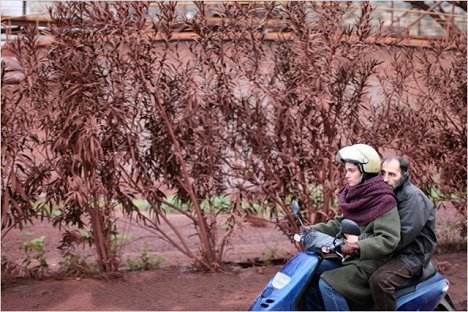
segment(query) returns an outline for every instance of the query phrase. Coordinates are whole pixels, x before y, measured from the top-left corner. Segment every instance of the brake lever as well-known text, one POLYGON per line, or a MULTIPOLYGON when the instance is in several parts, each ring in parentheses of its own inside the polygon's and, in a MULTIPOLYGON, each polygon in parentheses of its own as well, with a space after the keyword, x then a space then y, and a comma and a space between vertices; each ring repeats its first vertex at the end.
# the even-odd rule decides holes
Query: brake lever
POLYGON ((337 256, 342 259, 343 259, 343 256, 341 252, 340 253, 339 245, 335 245, 331 246, 322 246, 321 249, 322 254, 329 254, 327 255, 333 254, 337 256))
POLYGON ((360 254, 359 251, 354 252, 353 254, 345 256, 344 258, 343 256, 342 262, 344 262, 355 256, 358 256, 360 254))
POLYGON ((347 257, 343 256, 343 254, 337 251, 334 252, 340 257, 342 262, 344 262, 346 258, 347 257))

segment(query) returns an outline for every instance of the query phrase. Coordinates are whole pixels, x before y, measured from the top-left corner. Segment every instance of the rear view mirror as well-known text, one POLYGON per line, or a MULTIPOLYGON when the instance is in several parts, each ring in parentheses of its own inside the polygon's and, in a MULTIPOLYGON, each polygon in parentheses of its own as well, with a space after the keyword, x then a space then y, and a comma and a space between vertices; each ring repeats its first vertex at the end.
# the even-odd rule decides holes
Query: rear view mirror
POLYGON ((300 212, 300 207, 299 202, 295 199, 293 199, 291 203, 291 207, 294 217, 298 220, 302 227, 304 225, 301 219, 300 212))
POLYGON ((300 217, 300 208, 299 204, 297 200, 292 200, 291 205, 292 211, 294 215, 296 218, 300 217))

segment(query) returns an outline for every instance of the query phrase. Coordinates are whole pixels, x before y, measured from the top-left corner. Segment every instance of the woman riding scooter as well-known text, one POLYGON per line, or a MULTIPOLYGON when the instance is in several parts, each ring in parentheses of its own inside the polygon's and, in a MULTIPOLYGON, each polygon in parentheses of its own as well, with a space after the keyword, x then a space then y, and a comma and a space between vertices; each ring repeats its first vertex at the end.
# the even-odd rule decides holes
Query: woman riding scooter
POLYGON ((361 228, 362 233, 358 242, 346 242, 342 249, 343 255, 348 256, 343 262, 338 260, 324 259, 318 269, 318 280, 312 281, 312 287, 308 292, 306 301, 309 309, 314 310, 334 310, 349 311, 348 302, 355 302, 359 303, 372 301, 371 293, 368 280, 374 271, 389 260, 400 239, 400 221, 395 196, 392 190, 379 174, 381 162, 378 153, 370 146, 363 144, 357 144, 340 149, 336 156, 337 161, 345 164, 345 176, 348 184, 338 191, 338 203, 344 215, 326 222, 314 225, 310 228, 332 236, 334 236, 339 232, 341 220, 345 218, 355 221, 361 228))

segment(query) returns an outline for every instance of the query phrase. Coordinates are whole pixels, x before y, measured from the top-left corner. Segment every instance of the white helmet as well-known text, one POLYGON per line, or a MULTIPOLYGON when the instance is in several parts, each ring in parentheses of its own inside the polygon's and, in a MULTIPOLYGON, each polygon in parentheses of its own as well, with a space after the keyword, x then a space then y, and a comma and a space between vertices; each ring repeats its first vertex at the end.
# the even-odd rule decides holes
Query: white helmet
POLYGON ((370 146, 365 144, 357 144, 349 146, 340 149, 336 155, 336 160, 339 162, 348 162, 352 163, 357 164, 362 172, 369 173, 379 173, 380 171, 381 162, 380 157, 376 150, 370 146))

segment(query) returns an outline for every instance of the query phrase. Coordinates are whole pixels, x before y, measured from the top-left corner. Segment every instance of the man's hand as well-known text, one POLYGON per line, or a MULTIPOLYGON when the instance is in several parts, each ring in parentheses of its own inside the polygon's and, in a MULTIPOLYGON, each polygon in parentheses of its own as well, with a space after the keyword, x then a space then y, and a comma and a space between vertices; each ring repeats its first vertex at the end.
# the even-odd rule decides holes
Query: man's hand
POLYGON ((349 255, 353 255, 359 253, 360 248, 358 244, 353 242, 346 242, 342 247, 342 254, 345 256, 349 255))

